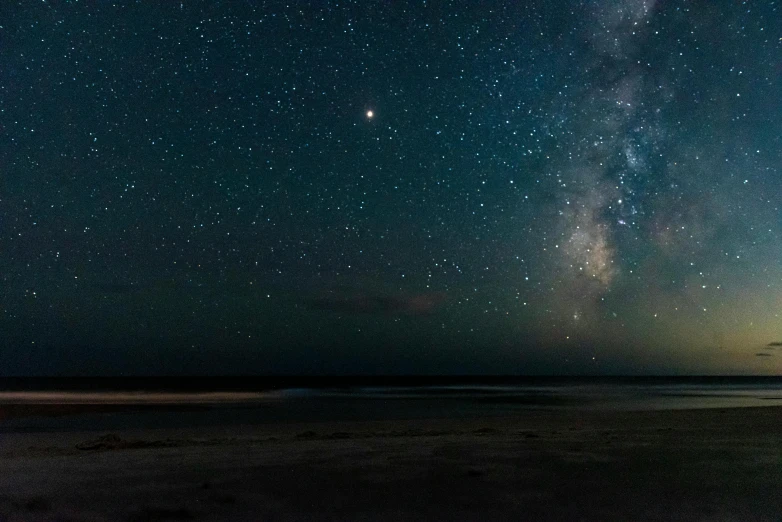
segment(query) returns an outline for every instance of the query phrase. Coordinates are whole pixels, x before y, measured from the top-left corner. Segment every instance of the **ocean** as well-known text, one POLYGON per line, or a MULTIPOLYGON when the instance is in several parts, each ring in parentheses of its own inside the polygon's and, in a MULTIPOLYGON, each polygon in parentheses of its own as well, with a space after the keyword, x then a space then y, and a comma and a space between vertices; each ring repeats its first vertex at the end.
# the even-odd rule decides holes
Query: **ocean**
POLYGON ((130 428, 170 428, 300 422, 501 417, 535 409, 571 409, 615 411, 755 407, 782 405, 782 378, 774 377, 376 377, 241 377, 0 378, 0 433, 120 430, 130 428))

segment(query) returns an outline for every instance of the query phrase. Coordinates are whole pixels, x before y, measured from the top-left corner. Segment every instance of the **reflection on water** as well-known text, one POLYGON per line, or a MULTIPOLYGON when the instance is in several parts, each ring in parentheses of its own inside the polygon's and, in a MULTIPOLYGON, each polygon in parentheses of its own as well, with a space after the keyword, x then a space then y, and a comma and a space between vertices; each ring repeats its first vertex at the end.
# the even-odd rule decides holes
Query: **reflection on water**
POLYGON ((92 392, 86 391, 0 391, 0 404, 72 404, 76 405, 103 404, 131 405, 138 404, 204 404, 237 403, 252 401, 272 400, 282 398, 284 394, 279 391, 261 392, 204 392, 200 393, 184 392, 131 392, 109 391, 92 392))

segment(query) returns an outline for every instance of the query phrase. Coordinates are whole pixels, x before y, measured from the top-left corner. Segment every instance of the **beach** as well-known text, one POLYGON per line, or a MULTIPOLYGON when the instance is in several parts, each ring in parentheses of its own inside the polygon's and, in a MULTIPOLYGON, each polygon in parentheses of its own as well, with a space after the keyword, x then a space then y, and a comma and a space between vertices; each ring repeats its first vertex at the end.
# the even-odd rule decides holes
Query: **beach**
POLYGON ((782 511, 782 408, 774 406, 751 408, 721 408, 656 411, 611 411, 551 408, 520 410, 506 416, 449 418, 434 414, 431 418, 268 423, 243 425, 149 428, 139 426, 117 431, 60 431, 0 434, 0 517, 1 521, 72 520, 686 520, 778 520, 782 511))

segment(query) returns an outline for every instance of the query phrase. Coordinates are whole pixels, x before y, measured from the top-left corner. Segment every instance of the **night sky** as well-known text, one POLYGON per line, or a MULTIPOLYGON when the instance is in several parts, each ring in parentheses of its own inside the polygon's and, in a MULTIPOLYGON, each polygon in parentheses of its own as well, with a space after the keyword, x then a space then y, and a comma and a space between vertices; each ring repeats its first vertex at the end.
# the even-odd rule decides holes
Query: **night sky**
POLYGON ((779 2, 693 2, 649 0, 482 2, 3 1, 0 7, 0 374, 409 374, 779 374, 782 366, 782 7, 779 2))

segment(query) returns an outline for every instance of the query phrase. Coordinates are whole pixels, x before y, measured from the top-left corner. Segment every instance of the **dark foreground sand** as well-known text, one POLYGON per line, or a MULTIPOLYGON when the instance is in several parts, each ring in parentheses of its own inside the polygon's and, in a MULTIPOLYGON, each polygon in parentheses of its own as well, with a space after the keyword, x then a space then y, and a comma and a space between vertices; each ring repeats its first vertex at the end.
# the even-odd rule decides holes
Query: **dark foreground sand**
POLYGON ((782 408, 770 407, 709 410, 637 412, 527 411, 503 418, 295 424, 105 433, 0 434, 0 521, 33 520, 676 520, 782 520, 782 408))

